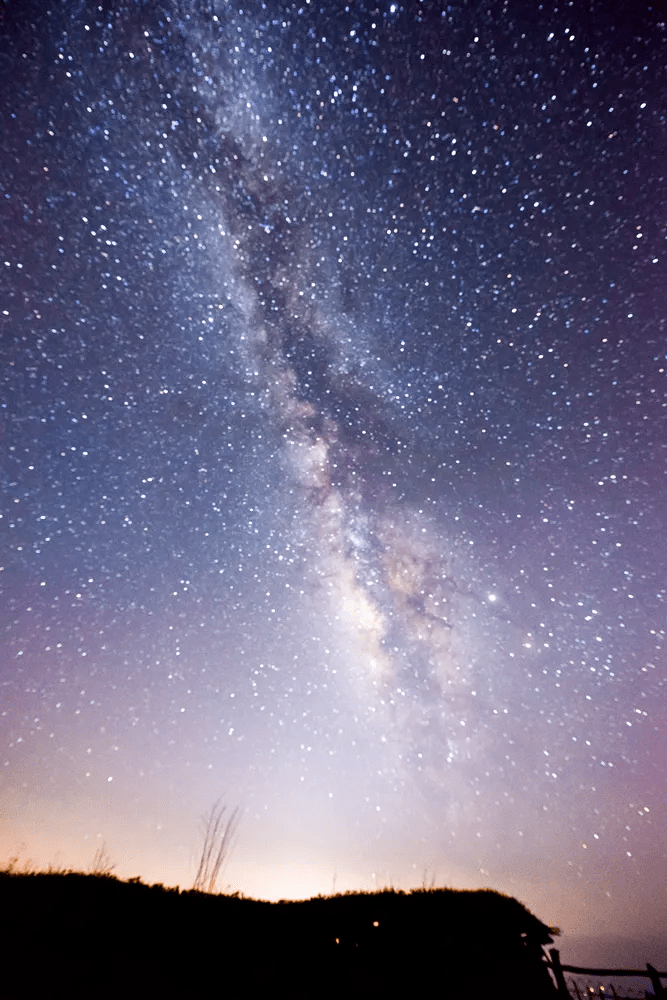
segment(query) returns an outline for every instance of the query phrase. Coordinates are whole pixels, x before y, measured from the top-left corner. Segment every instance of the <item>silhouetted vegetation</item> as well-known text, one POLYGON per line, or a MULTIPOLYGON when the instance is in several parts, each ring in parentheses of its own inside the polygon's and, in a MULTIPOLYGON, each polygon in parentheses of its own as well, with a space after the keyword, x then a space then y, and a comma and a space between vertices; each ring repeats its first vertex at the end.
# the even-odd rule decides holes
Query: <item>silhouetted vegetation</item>
POLYGON ((218 801, 204 819, 204 840, 193 889, 211 893, 215 891, 217 882, 222 869, 230 854, 240 818, 238 807, 229 812, 227 806, 218 801))
POLYGON ((90 874, 101 876, 112 874, 116 867, 115 863, 112 862, 110 857, 107 852, 105 843, 96 850, 92 865, 90 869, 90 874))
POLYGON ((198 997, 214 992, 227 997, 283 996, 292 997, 422 997, 434 992, 451 997, 495 998, 502 995, 541 1000, 555 996, 542 947, 552 941, 549 929, 516 900, 489 890, 424 889, 407 892, 350 893, 298 902, 269 903, 235 895, 214 895, 145 884, 138 878, 123 882, 110 873, 20 873, 0 872, 0 904, 9 921, 3 937, 6 959, 1 996, 7 1000, 32 996, 124 998, 157 996, 198 997))

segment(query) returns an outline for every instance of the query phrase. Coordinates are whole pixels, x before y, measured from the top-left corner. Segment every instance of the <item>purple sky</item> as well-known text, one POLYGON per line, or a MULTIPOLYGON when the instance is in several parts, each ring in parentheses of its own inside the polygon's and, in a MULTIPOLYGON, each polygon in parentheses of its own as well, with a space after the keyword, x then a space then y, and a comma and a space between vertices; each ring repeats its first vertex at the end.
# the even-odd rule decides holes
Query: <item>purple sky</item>
POLYGON ((219 797, 244 813, 222 885, 271 899, 394 885, 490 886, 511 894, 568 935, 658 936, 666 924, 666 512, 665 23, 649 5, 637 15, 605 4, 439 3, 193 2, 8 2, 0 21, 1 466, 0 856, 87 867, 103 843, 122 875, 190 886, 200 846, 200 818, 219 797))

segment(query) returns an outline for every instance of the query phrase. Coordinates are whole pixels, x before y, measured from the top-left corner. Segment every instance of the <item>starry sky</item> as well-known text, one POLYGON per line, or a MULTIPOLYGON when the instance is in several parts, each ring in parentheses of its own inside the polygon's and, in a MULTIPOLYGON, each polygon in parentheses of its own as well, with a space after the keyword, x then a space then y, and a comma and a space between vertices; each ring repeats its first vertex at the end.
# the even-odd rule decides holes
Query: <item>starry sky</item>
POLYGON ((667 789, 665 519, 667 439, 665 22, 659 5, 580 3, 269 0, 7 0, 0 15, 0 466, 1 476, 0 854, 86 868, 103 844, 122 875, 191 886, 201 841, 200 818, 219 797, 243 814, 222 883, 263 899, 424 884, 498 888, 569 934, 652 935, 666 924, 667 789))

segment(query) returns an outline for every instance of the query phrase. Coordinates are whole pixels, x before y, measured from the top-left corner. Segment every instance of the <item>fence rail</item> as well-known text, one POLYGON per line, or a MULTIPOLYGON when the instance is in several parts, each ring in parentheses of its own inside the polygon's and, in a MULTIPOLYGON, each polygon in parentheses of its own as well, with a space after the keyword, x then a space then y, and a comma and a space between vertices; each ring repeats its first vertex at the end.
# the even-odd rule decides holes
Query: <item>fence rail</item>
POLYGON ((571 1000, 571 996, 564 977, 565 972, 576 974, 599 976, 628 977, 647 977, 651 982, 655 998, 667 998, 667 991, 662 987, 661 979, 667 979, 667 972, 658 972, 650 963, 646 963, 646 968, 641 970, 587 968, 567 965, 561 965, 559 949, 549 949, 550 960, 549 965, 555 978, 559 996, 566 1000, 571 1000))

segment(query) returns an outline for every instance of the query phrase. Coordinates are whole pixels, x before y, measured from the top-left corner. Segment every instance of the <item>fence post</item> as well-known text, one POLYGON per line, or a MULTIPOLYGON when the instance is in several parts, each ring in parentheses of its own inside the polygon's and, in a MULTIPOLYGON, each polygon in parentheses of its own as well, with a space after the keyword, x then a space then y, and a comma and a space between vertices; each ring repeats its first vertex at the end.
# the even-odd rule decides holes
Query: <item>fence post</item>
POLYGON ((651 980, 654 994, 656 998, 665 997, 665 992, 662 986, 660 978, 655 968, 649 963, 647 963, 647 973, 651 980))
POLYGON ((570 994, 567 988, 560 960, 560 954, 558 949, 553 948, 549 950, 549 954, 551 961, 551 967, 555 977, 558 994, 564 1000, 570 1000, 570 994))

